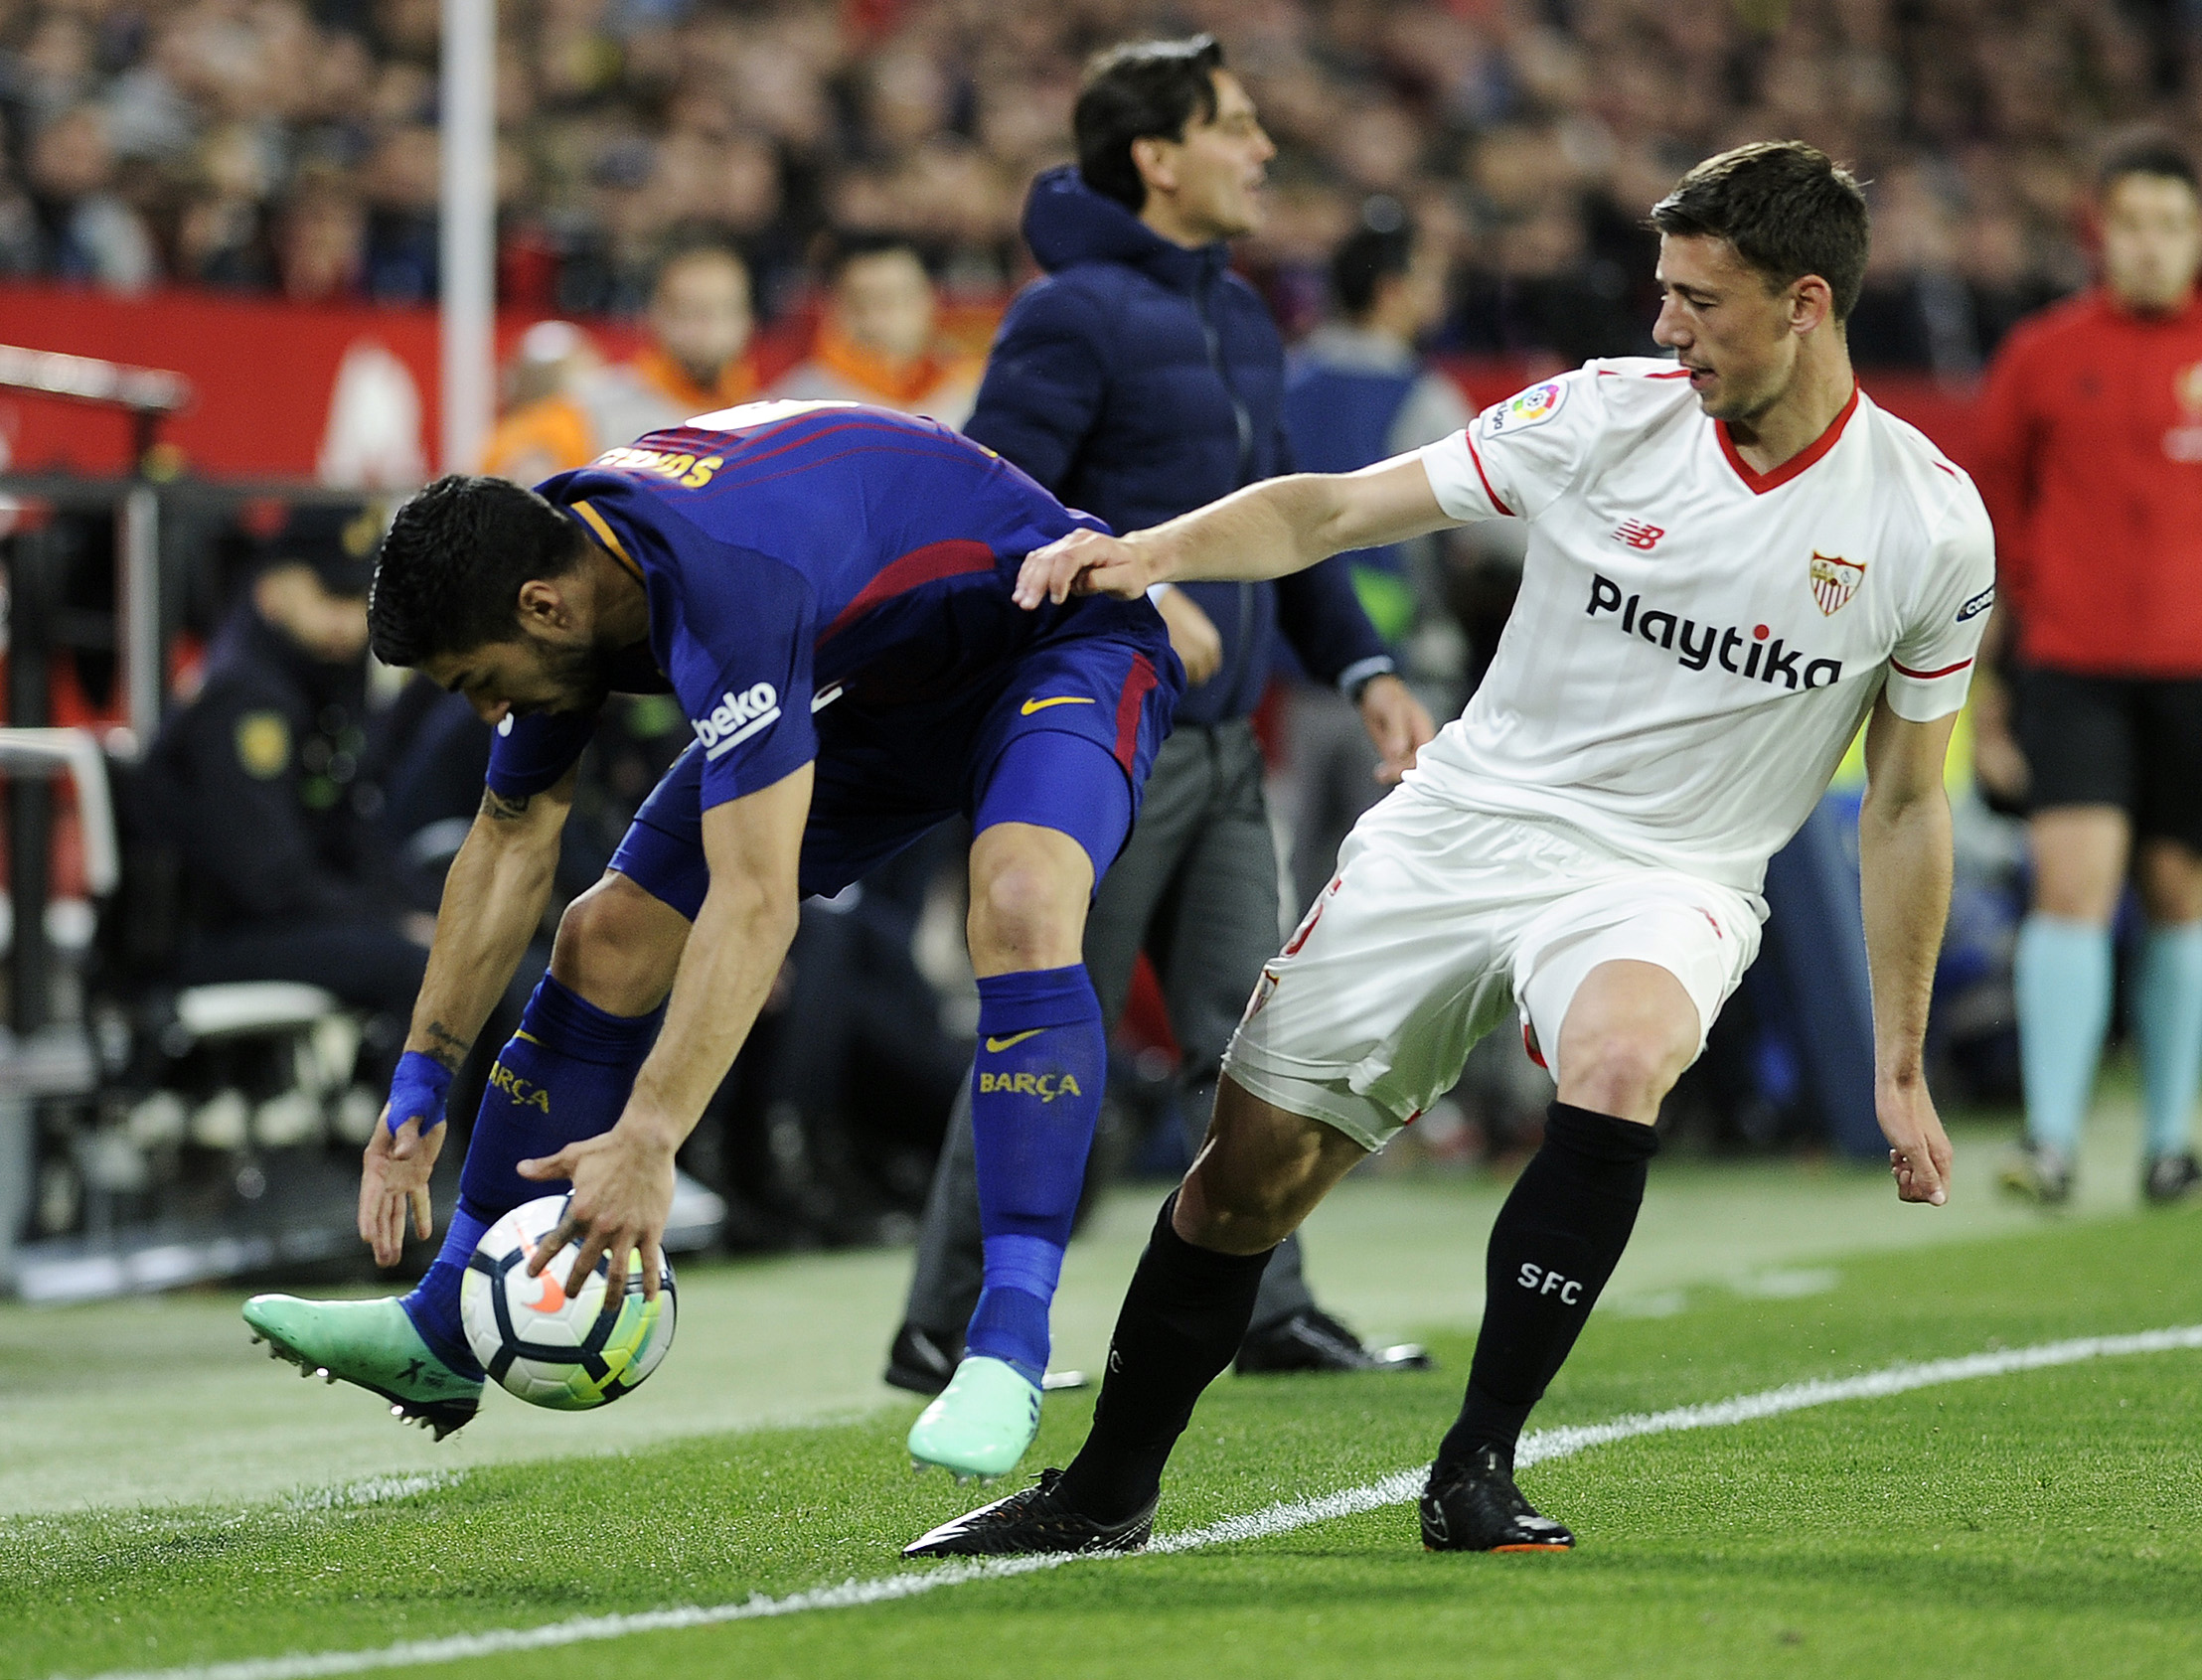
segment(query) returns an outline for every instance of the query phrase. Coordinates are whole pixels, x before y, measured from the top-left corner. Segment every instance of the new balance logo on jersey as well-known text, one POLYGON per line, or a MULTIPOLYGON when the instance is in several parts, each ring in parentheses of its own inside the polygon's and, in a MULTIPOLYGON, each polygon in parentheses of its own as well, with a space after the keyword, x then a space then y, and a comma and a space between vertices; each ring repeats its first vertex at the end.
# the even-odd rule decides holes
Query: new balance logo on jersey
POLYGON ((1664 529, 1635 520, 1624 523, 1613 535, 1615 539, 1641 551, 1648 551, 1653 548, 1665 533, 1664 529))
POLYGON ((1620 614, 1618 623, 1623 632, 1661 649, 1676 652, 1678 663, 1690 671, 1703 671, 1716 661, 1724 672, 1771 685, 1779 677, 1789 691, 1832 686, 1841 679, 1842 661, 1819 657, 1807 661, 1801 649, 1790 648, 1763 623, 1747 633, 1734 627, 1703 625, 1660 608, 1642 610, 1642 595, 1624 595, 1619 583, 1595 573, 1585 615, 1620 614))
POLYGON ((708 760, 716 760, 735 746, 770 726, 781 714, 775 687, 761 682, 742 691, 727 691, 709 716, 693 724, 708 760))

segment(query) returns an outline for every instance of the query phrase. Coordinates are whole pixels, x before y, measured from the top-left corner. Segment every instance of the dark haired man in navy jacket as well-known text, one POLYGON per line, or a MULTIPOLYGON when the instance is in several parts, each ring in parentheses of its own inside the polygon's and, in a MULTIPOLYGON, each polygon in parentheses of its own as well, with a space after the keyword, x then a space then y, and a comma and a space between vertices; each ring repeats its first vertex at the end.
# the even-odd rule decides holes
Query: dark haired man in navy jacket
MULTIPOLYGON (((1274 148, 1212 39, 1119 46, 1089 67, 1074 117, 1080 163, 1040 175, 1029 196, 1022 231, 1046 276, 1018 296, 997 338, 967 434, 1013 461, 1064 501, 1126 532, 1152 526, 1291 467, 1281 414, 1285 368, 1278 329, 1257 293, 1230 270, 1227 240, 1259 227, 1259 188, 1274 148)), ((1278 880, 1251 715, 1262 696, 1280 630, 1311 675, 1338 685, 1356 704, 1392 781, 1433 733, 1431 719, 1400 681, 1342 566, 1333 561, 1275 583, 1187 583, 1157 598, 1189 677, 1131 840, 1101 884, 1086 938, 1086 961, 1109 1019, 1121 1012, 1140 950, 1153 958, 1180 1049, 1188 1129, 1204 1128, 1223 1047, 1280 933, 1278 880)), ((905 1321, 895 1340, 887 1380, 926 1392, 948 1380, 979 1286, 981 1239, 966 1112, 959 1112, 934 1184, 905 1321)), ((1311 1300, 1291 1243, 1272 1262, 1240 1361, 1241 1369, 1363 1369, 1379 1361, 1311 1300)))

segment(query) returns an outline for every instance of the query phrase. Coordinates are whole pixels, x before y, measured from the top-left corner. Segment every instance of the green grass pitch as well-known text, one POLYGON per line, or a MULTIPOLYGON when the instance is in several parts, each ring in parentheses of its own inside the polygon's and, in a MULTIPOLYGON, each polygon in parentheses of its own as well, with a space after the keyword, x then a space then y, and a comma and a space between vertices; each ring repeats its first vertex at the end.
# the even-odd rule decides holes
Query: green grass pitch
MULTIPOLYGON (((904 1600, 433 1664, 413 1672, 482 1675, 526 1669, 687 1676, 1463 1674, 1539 1676, 2182 1675, 2202 1672, 2202 1351, 2173 1351, 1974 1380, 1741 1425, 1604 1445, 1524 1472, 1526 1491, 1580 1534, 1573 1555, 1486 1558, 1424 1555, 1405 1506, 1315 1524, 1258 1542, 965 1583, 904 1600)), ((898 1444, 916 1405, 876 1392, 870 1411, 816 1425, 627 1438, 608 1455, 567 1430, 533 1457, 427 1449, 390 1425, 381 1472, 332 1483, 294 1456, 285 1496, 144 1504, 88 1475, 71 1495, 0 1520, 0 1680, 43 1680, 342 1651, 675 1606, 716 1604, 904 1573, 898 1545, 974 1500, 974 1490, 910 1474, 898 1444)), ((2102 1211, 2076 1220, 1985 1214, 1916 1247, 1818 1232, 1824 1264, 1769 1291, 1719 1283, 1621 1292, 1594 1320, 1535 1423, 1582 1423, 1960 1353, 2202 1322, 2202 1215, 2102 1211)), ((1458 1324, 1434 1337, 1444 1369, 1434 1376, 1219 1381, 1195 1417, 1162 1506, 1164 1532, 1364 1483, 1424 1458, 1454 1408, 1472 1343, 1458 1324)), ((157 1370, 130 1375, 143 1429, 186 1440, 223 1395, 352 1427, 370 1400, 282 1378, 248 1356, 240 1329, 214 1353, 232 1390, 200 1384, 186 1410, 163 1406, 157 1370)), ((1349 1277, 1351 1233, 1406 1228, 1450 1196, 1460 1217, 1450 1251, 1413 1257, 1474 1287, 1493 1190, 1374 1182, 1321 1235, 1349 1277)), ((36 1341, 52 1385, 124 1381, 100 1328, 139 1310, 0 1316, 0 1346, 14 1363, 36 1341)), ((1672 1167, 1655 1174, 1652 1195, 1699 1207, 1698 1247, 1719 1247, 1718 1210, 1783 1192, 1795 1170, 1672 1167)), ((860 1342, 867 1364, 892 1320, 891 1266, 856 1272, 866 1317, 814 1332, 860 1342)), ((1059 1460, 1081 1437, 1091 1394, 1054 1395, 1030 1465, 1059 1460)), ((1820 1199, 1890 1197, 1884 1184, 1837 1174, 1820 1199)), ((1153 1201, 1143 1190, 1108 1252, 1120 1261, 1153 1201)), ((807 1286, 826 1259, 778 1273, 782 1292, 807 1286)), ((536 1419, 492 1395, 502 1428, 521 1432, 536 1419)), ((586 1425, 652 1406, 650 1390, 586 1425)), ((0 1384, 2 1434, 20 1395, 0 1384)), ((666 1369, 710 1354, 683 1343, 666 1369)))

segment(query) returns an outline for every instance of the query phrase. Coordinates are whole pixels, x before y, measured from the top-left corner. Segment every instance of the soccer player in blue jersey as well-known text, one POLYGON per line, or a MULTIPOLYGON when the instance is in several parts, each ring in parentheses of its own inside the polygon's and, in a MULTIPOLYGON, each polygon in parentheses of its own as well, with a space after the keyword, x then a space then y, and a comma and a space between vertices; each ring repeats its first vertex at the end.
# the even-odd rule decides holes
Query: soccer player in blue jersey
POLYGON ((638 1250, 653 1294, 679 1148, 748 1033, 793 938, 802 895, 834 892, 957 813, 971 820, 969 943, 982 1000, 973 1094, 987 1276, 959 1369, 918 1451, 961 1473, 1011 1468, 1036 1429, 1052 1297, 1097 1114, 1106 1063, 1101 1011, 1079 956, 1089 896, 1124 840, 1183 679, 1160 617, 1146 601, 1080 600, 1032 615, 1010 594, 1024 554, 1094 521, 1065 509, 1013 465, 932 422, 846 403, 757 403, 656 432, 530 491, 492 479, 446 477, 400 509, 381 555, 370 612, 376 654, 465 694, 498 729, 482 808, 448 877, 433 949, 387 1114, 366 1153, 359 1226, 381 1264, 396 1261, 407 1222, 429 1235, 428 1176, 442 1142, 444 1093, 543 913, 579 755, 608 692, 672 689, 698 734, 638 813, 606 875, 564 911, 550 968, 501 1054, 470 1140, 449 1234, 422 1284, 402 1299, 338 1303, 255 1297, 244 1315, 277 1353, 372 1389, 442 1435, 472 1418, 483 1379, 459 1325, 459 1279, 481 1233, 512 1206, 571 1186, 569 1211, 533 1266, 570 1249, 569 1290, 607 1253, 616 1272, 638 1250))

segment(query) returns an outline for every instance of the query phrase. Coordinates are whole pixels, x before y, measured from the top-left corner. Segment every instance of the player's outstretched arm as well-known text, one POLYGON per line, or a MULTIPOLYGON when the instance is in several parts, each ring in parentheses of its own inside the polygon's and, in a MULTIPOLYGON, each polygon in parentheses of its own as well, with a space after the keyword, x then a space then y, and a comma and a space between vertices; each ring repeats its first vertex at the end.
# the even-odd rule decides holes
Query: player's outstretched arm
POLYGON ((632 1253, 640 1252, 645 1296, 655 1298, 662 1262, 661 1241, 673 1199, 675 1154, 723 1079, 770 992, 794 939, 799 917, 798 860, 814 783, 814 766, 807 764, 771 786, 706 810, 701 823, 710 882, 681 960, 657 1043, 640 1070, 622 1117, 611 1131, 570 1145, 553 1156, 519 1162, 518 1171, 528 1178, 572 1180, 565 1218, 539 1246, 528 1270, 534 1276, 569 1245, 578 1248, 565 1287, 576 1292, 599 1258, 609 1254, 615 1290, 632 1253))
POLYGON ((1275 578, 1306 568, 1340 550, 1393 543, 1458 524, 1440 508, 1419 454, 1409 453, 1347 475, 1297 474, 1266 481, 1152 529, 1116 538, 1086 530, 1074 533, 1026 556, 1014 595, 1027 609, 1078 594, 1106 593, 1130 600, 1157 583, 1182 580, 1275 578))
MULTIPOLYGON (((562 831, 572 799, 574 775, 545 794, 510 798, 487 789, 476 818, 447 874, 430 955, 404 1047, 454 1075, 505 989, 542 917, 550 892, 562 831)), ((428 1180, 447 1132, 428 1112, 441 1095, 401 1076, 393 1084, 392 1100, 403 1113, 387 1108, 365 1151, 358 1226, 380 1266, 393 1265, 399 1259, 407 1217, 423 1241, 433 1233, 428 1180)))
POLYGON ((1942 776, 1956 714, 1923 724, 1899 717, 1883 696, 1877 699, 1867 728, 1865 751, 1869 782, 1859 821, 1862 904, 1872 990, 1878 1120, 1891 1146, 1891 1166, 1901 1200, 1943 1205, 1947 1200, 1953 1151, 1924 1080, 1923 1047, 1934 976, 1949 905, 1952 879, 1952 819, 1942 776))

